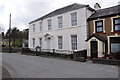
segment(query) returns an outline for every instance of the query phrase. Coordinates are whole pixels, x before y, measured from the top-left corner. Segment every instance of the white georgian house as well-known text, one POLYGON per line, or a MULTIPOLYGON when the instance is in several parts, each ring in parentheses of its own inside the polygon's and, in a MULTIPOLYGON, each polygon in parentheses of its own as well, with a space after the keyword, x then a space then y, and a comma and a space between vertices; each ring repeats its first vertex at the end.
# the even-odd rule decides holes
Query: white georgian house
POLYGON ((42 49, 48 49, 65 50, 70 50, 68 51, 77 50, 82 50, 86 49, 86 45, 87 33, 88 28, 87 19, 92 13, 94 10, 88 5, 86 5, 74 3, 75 4, 69 5, 67 6, 56 10, 50 13, 35 20, 29 23, 29 48, 35 48, 37 46, 41 46, 42 49))

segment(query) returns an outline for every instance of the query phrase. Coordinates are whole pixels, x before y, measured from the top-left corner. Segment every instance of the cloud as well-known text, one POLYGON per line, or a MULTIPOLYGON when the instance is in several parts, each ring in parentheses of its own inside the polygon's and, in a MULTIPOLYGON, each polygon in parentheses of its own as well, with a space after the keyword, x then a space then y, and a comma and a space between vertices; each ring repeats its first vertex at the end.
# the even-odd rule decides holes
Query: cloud
POLYGON ((89 4, 93 9, 93 7, 96 2, 100 3, 101 7, 103 8, 112 6, 117 5, 119 0, 114 1, 112 0, 0 0, 0 25, 7 30, 9 26, 9 15, 11 12, 12 16, 12 27, 17 27, 22 30, 23 29, 28 28, 29 25, 28 24, 29 22, 38 18, 52 11, 62 7, 66 6, 70 4, 76 3, 85 4, 89 4))
POLYGON ((9 15, 11 12, 12 16, 12 27, 18 27, 19 29, 23 29, 28 28, 28 23, 33 20, 39 17, 40 16, 41 16, 49 11, 49 3, 45 2, 37 2, 29 1, 31 2, 25 1, 25 2, 17 0, 16 1, 12 0, 11 1, 11 2, 8 0, 6 0, 0 4, 0 14, 1 12, 0 17, 1 17, 0 21, 0 25, 1 24, 3 28, 8 29, 9 25, 9 15), (8 1, 8 4, 5 2, 8 1), (5 6, 4 8, 2 7, 5 6))

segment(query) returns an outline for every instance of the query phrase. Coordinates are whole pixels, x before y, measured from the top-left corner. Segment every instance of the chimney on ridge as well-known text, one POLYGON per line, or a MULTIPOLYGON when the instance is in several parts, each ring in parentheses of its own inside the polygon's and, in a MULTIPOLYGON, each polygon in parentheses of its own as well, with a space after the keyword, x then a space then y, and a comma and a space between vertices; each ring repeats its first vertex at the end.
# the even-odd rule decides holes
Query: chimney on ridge
POLYGON ((119 0, 118 5, 120 5, 120 1, 119 0))
POLYGON ((97 10, 101 9, 101 7, 99 3, 97 3, 94 5, 94 9, 97 10))

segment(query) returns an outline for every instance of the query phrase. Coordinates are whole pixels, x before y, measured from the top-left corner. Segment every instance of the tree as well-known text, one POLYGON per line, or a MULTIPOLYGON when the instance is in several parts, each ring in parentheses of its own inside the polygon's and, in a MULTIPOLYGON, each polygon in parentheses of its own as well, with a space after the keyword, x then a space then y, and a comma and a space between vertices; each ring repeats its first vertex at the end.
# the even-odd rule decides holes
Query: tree
POLYGON ((20 33, 19 29, 18 29, 15 27, 14 27, 11 32, 11 38, 13 39, 13 43, 15 47, 15 41, 18 37, 19 39, 19 31, 20 33))
MULTIPOLYGON (((10 36, 13 43, 13 46, 22 46, 22 41, 24 40, 28 40, 28 35, 29 29, 25 29, 22 31, 21 31, 16 27, 12 28, 11 31, 10 36)), ((9 37, 9 31, 11 30, 8 29, 5 37, 6 37, 7 40, 9 37)))
POLYGON ((5 37, 4 32, 2 32, 1 35, 2 35, 2 39, 6 38, 5 37))
POLYGON ((13 42, 13 46, 16 46, 15 42, 17 38, 18 39, 19 38, 19 34, 20 30, 18 29, 16 28, 18 27, 13 27, 11 30, 9 28, 6 34, 6 38, 8 39, 9 37, 9 31, 10 31, 10 35, 11 39, 13 42))

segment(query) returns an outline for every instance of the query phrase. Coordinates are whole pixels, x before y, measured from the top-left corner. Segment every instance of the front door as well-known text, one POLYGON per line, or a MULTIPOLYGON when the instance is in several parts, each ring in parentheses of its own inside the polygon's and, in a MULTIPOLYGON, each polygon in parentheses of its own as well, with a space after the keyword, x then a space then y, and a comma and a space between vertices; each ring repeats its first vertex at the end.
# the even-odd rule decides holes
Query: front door
POLYGON ((98 58, 98 45, 97 41, 91 41, 91 59, 96 58, 98 58))
POLYGON ((48 38, 47 41, 47 49, 51 49, 51 39, 48 38))

